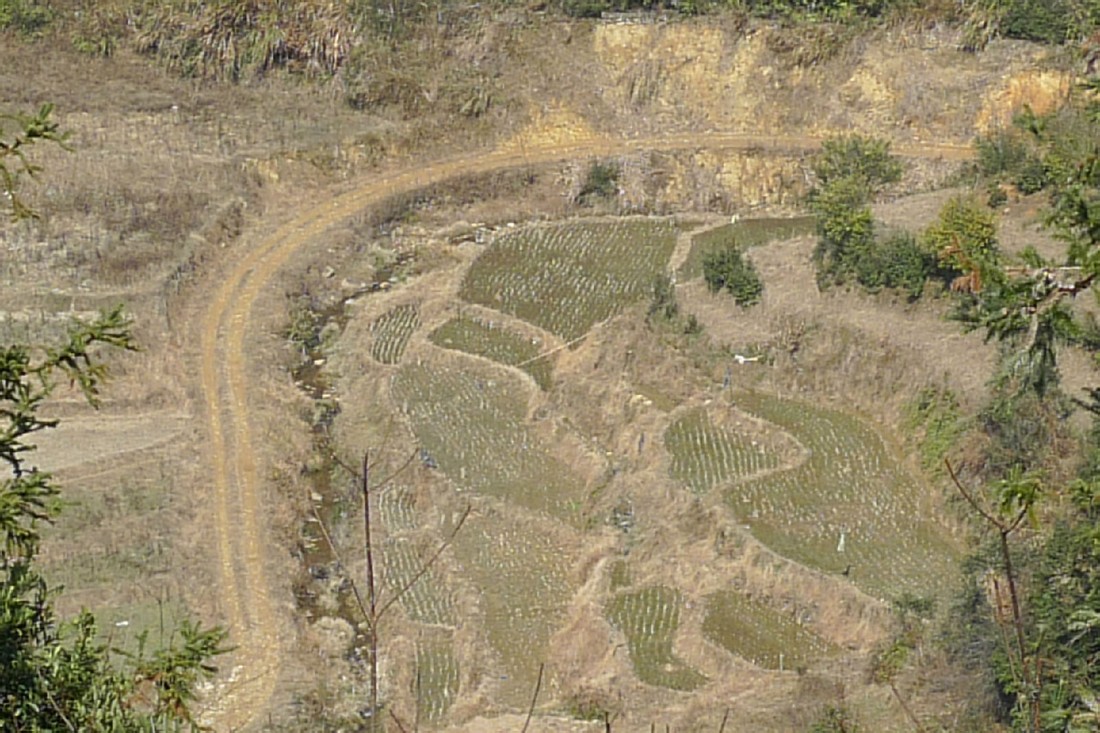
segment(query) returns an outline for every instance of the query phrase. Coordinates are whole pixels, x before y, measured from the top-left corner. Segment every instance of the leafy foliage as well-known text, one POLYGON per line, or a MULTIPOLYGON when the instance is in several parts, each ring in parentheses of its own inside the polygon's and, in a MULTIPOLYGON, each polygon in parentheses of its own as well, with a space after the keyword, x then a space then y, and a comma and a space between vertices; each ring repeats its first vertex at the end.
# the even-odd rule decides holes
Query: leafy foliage
POLYGON ((132 350, 129 323, 118 307, 90 323, 73 325, 67 342, 55 347, 34 349, 18 344, 0 347, 0 457, 12 477, 0 480, 0 623, 0 728, 7 730, 132 730, 193 725, 188 708, 199 680, 216 671, 207 661, 222 650, 226 632, 185 623, 179 631, 179 642, 147 655, 143 649, 122 668, 112 665, 108 649, 97 641, 95 618, 85 612, 69 624, 57 621, 51 605, 55 593, 35 568, 40 539, 39 527, 56 516, 58 490, 50 475, 27 465, 27 456, 34 448, 26 439, 34 433, 57 426, 57 421, 41 418, 38 412, 55 388, 57 377, 68 378, 94 406, 107 370, 93 353, 97 344, 132 350))
POLYGON ((861 182, 871 190, 900 180, 903 170, 902 163, 889 154, 889 141, 855 135, 849 135, 828 139, 823 142, 821 152, 815 160, 813 168, 822 189, 836 180, 851 179, 861 182))
POLYGON ((40 35, 53 19, 53 12, 47 3, 36 0, 0 0, 0 30, 12 29, 24 37, 34 37, 40 35))
POLYGON ((953 288, 975 293, 981 291, 986 284, 995 284, 1001 280, 999 267, 1001 258, 992 214, 971 199, 962 197, 954 197, 945 204, 936 222, 924 231, 921 242, 926 250, 934 255, 938 264, 948 276, 954 277, 953 288))
POLYGON ((10 202, 12 218, 35 216, 33 212, 24 205, 18 194, 17 189, 23 177, 33 177, 41 170, 28 158, 28 149, 38 142, 48 141, 64 146, 69 134, 60 131, 58 124, 52 119, 53 105, 46 104, 34 115, 0 115, 0 194, 10 202), (14 126, 14 131, 9 132, 9 126, 14 126))
POLYGON ((763 284, 752 262, 746 259, 738 247, 730 241, 724 246, 711 250, 703 255, 703 274, 710 292, 715 293, 725 290, 731 294, 737 304, 742 307, 749 307, 758 303, 763 292, 763 284))
POLYGON ((913 299, 919 297, 934 268, 933 261, 909 234, 898 232, 882 238, 876 237, 873 217, 867 202, 881 186, 900 180, 902 165, 889 154, 889 143, 854 135, 825 141, 821 152, 813 166, 820 186, 810 193, 810 207, 817 216, 819 240, 813 254, 819 286, 853 281, 872 291, 888 288, 903 290, 913 299))
POLYGON ((584 182, 576 197, 577 204, 591 205, 595 200, 612 198, 618 192, 618 183, 621 172, 620 167, 614 162, 593 161, 589 168, 584 182))

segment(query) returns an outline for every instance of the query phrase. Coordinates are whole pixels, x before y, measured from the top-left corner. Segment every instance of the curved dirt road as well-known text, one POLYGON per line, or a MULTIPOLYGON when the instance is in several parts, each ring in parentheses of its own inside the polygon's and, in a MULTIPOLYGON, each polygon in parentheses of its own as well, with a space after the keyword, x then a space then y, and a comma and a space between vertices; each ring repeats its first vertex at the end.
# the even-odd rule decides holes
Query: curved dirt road
MULTIPOLYGON (((290 625, 279 623, 264 558, 277 551, 267 534, 248 414, 245 339, 253 304, 274 273, 298 250, 336 223, 391 196, 405 194, 456 177, 595 155, 618 155, 644 151, 709 150, 758 150, 777 153, 811 152, 820 146, 817 138, 724 133, 698 133, 647 139, 583 139, 570 143, 542 145, 514 141, 494 151, 461 156, 411 168, 371 175, 362 185, 296 217, 259 243, 226 276, 202 323, 201 386, 207 414, 214 494, 212 504, 219 557, 219 585, 231 642, 237 646, 235 683, 227 684, 211 708, 217 730, 240 730, 263 713, 275 689, 281 661, 290 640, 280 630, 290 625)), ((969 147, 948 145, 900 146, 891 149, 900 156, 961 160, 973 157, 969 147)))

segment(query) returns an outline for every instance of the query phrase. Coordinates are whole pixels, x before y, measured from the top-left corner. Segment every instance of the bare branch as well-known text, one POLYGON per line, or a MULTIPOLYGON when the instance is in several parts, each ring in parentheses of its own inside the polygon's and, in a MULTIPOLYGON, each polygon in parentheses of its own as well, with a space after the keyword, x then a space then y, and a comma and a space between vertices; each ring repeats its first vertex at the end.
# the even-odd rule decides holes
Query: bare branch
POLYGON ((419 570, 403 587, 398 590, 394 597, 383 603, 375 618, 380 619, 394 603, 398 602, 430 569, 455 538, 465 522, 471 511, 471 505, 467 506, 458 522, 449 535, 430 558, 422 564, 419 570))
POLYGON ((540 691, 543 678, 545 663, 540 663, 538 675, 536 683, 524 725, 520 733, 527 733, 528 728, 531 721, 540 691))
POLYGON ((984 518, 1000 530, 1005 532, 1005 526, 1001 520, 989 513, 982 507, 978 503, 964 487, 961 482, 949 460, 946 458, 944 462, 950 477, 955 486, 972 507, 984 518))

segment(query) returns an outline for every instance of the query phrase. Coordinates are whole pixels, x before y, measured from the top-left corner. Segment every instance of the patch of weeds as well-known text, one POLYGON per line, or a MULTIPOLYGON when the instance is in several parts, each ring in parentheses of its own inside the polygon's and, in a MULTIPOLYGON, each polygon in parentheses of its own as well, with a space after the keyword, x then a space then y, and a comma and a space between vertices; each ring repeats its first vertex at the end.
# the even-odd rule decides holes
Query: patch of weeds
POLYGON ((25 38, 38 38, 53 19, 53 12, 47 4, 31 0, 0 0, 0 30, 13 30, 25 38))
POLYGON ((285 331, 286 338, 297 347, 301 354, 305 355, 319 347, 321 342, 321 331, 324 325, 324 317, 315 306, 311 297, 305 293, 292 297, 289 307, 289 322, 285 331))
POLYGON ((904 408, 905 418, 904 427, 916 437, 922 468, 938 476, 944 469, 944 460, 952 448, 957 445, 966 428, 966 421, 962 418, 957 398, 950 390, 927 387, 920 391, 904 408))

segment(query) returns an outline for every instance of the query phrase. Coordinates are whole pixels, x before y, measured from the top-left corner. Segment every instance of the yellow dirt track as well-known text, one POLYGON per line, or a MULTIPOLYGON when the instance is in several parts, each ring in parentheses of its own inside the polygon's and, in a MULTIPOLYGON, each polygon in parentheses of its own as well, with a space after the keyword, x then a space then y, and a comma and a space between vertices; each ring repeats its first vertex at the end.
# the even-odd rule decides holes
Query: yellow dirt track
MULTIPOLYGON (((236 683, 224 686, 219 699, 211 701, 217 717, 212 722, 217 730, 241 730, 265 712, 278 680, 282 657, 288 652, 290 623, 280 621, 272 595, 265 558, 277 552, 267 532, 248 412, 248 375, 245 337, 254 303, 263 288, 294 253, 336 223, 394 195, 405 194, 459 176, 592 156, 609 156, 648 151, 705 150, 757 150, 783 154, 809 153, 821 145, 818 138, 724 133, 698 133, 646 139, 585 139, 570 143, 547 145, 512 143, 493 151, 467 155, 364 177, 362 184, 291 220, 253 248, 228 274, 205 314, 201 337, 201 386, 207 415, 214 493, 210 504, 217 535, 220 594, 239 673, 236 683)), ((897 146, 891 151, 901 156, 963 160, 974 155, 969 147, 953 145, 897 146)))

